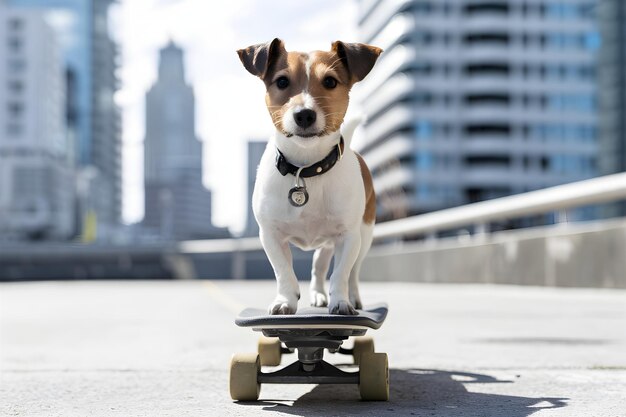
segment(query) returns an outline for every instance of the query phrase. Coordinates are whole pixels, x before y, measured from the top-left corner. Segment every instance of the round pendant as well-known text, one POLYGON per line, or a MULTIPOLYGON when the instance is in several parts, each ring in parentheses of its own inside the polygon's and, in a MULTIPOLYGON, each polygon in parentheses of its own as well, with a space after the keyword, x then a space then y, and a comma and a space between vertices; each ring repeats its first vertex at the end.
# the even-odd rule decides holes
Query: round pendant
POLYGON ((288 199, 291 204, 296 207, 301 207, 307 203, 309 198, 308 193, 304 187, 295 187, 289 190, 288 199))

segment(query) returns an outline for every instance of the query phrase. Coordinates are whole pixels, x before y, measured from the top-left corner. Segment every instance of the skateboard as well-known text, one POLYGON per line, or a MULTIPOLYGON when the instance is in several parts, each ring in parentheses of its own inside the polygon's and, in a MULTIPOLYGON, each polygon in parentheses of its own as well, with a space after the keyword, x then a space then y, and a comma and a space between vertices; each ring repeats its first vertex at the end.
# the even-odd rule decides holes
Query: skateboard
POLYGON ((386 304, 381 303, 358 310, 358 315, 329 315, 327 307, 308 307, 300 309, 294 315, 268 315, 266 310, 249 308, 242 311, 234 322, 241 327, 248 327, 263 334, 258 343, 258 349, 256 353, 233 355, 230 366, 230 394, 233 400, 246 401, 256 401, 259 397, 261 384, 358 384, 362 400, 378 400, 387 401, 389 397, 389 375, 387 354, 375 352, 373 338, 364 336, 368 329, 377 329, 381 327, 389 310, 386 304), (351 355, 359 368, 357 372, 347 372, 323 360, 325 352, 351 355), (282 355, 296 352, 299 360, 276 371, 266 372, 262 370, 262 366, 280 366, 282 355), (350 349, 342 347, 343 342, 354 336, 354 346, 350 349))

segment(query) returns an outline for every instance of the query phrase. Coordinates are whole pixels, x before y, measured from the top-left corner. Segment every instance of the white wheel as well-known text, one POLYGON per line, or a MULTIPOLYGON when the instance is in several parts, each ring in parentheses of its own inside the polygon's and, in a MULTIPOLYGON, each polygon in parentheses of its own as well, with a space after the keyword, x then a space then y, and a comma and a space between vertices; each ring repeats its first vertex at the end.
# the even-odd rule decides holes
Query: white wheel
POLYGON ((359 365, 360 361, 360 357, 363 353, 370 352, 375 352, 373 338, 369 337, 359 337, 354 339, 353 355, 354 363, 359 365))
POLYGON ((233 400, 244 401, 256 401, 260 393, 260 385, 257 381, 257 376, 260 369, 260 362, 258 353, 248 353, 244 354, 234 354, 231 358, 229 383, 230 387, 230 395, 233 400))
POLYGON ((277 338, 272 338, 261 336, 258 341, 258 351, 260 358, 260 362, 262 366, 275 366, 280 365, 281 359, 281 341, 277 338))
POLYGON ((360 360, 359 387, 361 398, 367 401, 389 401, 389 381, 388 358, 386 353, 365 352, 361 355, 360 360))

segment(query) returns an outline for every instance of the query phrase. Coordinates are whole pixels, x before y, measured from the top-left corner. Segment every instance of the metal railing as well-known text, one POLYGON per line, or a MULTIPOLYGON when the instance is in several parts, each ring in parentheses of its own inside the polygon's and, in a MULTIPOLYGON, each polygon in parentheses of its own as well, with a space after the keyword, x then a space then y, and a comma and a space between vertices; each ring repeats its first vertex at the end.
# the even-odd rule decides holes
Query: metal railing
POLYGON ((262 250, 263 249, 259 237, 245 237, 247 238, 224 239, 197 240, 183 241, 178 244, 178 251, 189 254, 196 253, 213 253, 236 252, 242 252, 262 250))
MULTIPOLYGON (((477 225, 478 230, 484 229, 484 225, 490 222, 511 219, 557 211, 593 204, 615 202, 626 198, 626 173, 620 173, 547 188, 515 195, 461 206, 383 223, 376 225, 373 236, 376 240, 407 236, 426 235, 459 227, 477 225)), ((180 242, 178 248, 181 253, 213 253, 259 251, 263 248, 257 236, 251 238, 204 240, 180 242)))
POLYGON ((489 222, 529 216, 594 204, 615 202, 626 198, 626 173, 620 173, 576 182, 481 202, 475 203, 383 223, 377 225, 374 231, 374 239, 380 239, 432 233, 469 225, 483 225, 489 222))

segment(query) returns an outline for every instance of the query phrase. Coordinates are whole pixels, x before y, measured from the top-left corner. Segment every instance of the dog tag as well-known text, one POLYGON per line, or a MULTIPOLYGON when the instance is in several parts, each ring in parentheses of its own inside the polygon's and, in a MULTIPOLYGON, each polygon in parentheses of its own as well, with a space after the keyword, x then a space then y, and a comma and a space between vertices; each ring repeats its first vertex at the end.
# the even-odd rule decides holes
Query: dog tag
POLYGON ((288 197, 290 204, 296 207, 301 207, 307 203, 309 198, 308 192, 306 191, 306 187, 296 186, 290 189, 288 197))
POLYGON ((297 207, 301 207, 307 203, 309 198, 308 193, 306 189, 306 183, 304 179, 299 177, 304 167, 300 167, 295 176, 295 183, 294 187, 289 190, 288 199, 291 205, 297 207), (300 186, 300 179, 302 182, 302 186, 300 186))

